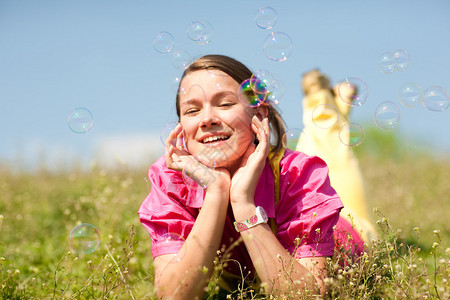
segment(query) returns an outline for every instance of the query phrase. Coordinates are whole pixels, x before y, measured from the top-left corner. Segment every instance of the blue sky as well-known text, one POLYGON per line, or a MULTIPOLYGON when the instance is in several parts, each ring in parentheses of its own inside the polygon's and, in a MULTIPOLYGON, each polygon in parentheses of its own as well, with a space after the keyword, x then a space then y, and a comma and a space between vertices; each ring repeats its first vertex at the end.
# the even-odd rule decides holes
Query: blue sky
POLYGON ((148 159, 140 159, 151 148, 162 150, 162 145, 158 142, 159 132, 167 122, 176 120, 171 82, 182 73, 171 65, 171 55, 158 53, 152 46, 153 37, 160 31, 170 32, 175 38, 174 50, 184 50, 195 56, 211 53, 225 54, 237 58, 254 70, 265 69, 276 75, 283 83, 286 90, 278 105, 289 128, 302 128, 302 92, 299 85, 301 74, 316 67, 330 77, 333 84, 347 77, 359 77, 368 84, 369 97, 366 103, 352 111, 352 120, 362 123, 372 123, 375 107, 384 100, 399 103, 401 119, 395 131, 405 137, 413 139, 417 146, 429 144, 439 152, 450 153, 450 108, 443 112, 430 112, 421 105, 411 108, 401 107, 397 97, 399 87, 405 83, 416 83, 424 89, 437 85, 450 92, 450 41, 447 36, 450 29, 450 1, 443 1, 220 1, 29 1, 0 0, 0 121, 0 161, 28 167, 41 160, 45 162, 66 161, 76 158, 88 162, 99 156, 113 158, 121 155, 135 159, 133 163, 147 167, 148 159), (293 54, 284 62, 270 61, 263 53, 263 41, 271 31, 285 33, 291 37, 293 44, 293 54), (411 59, 410 67, 406 71, 383 75, 376 66, 380 53, 403 49, 409 52, 411 59), (76 107, 88 107, 94 118, 93 126, 85 135, 71 132, 67 124, 67 116, 76 107), (199 45, 187 38, 186 29, 189 22, 205 19, 214 27, 213 41, 206 45, 199 45), (254 19, 257 8, 271 6, 277 11, 278 21, 272 29, 260 29, 254 19))

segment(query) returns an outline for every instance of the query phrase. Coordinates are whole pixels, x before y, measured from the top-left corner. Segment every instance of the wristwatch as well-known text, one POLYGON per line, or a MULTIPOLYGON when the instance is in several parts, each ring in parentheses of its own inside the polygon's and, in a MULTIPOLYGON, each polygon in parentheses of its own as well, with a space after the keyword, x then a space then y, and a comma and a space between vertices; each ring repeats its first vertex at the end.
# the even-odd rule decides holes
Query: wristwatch
POLYGON ((264 209, 260 206, 259 206, 257 207, 256 208, 255 215, 252 216, 248 219, 242 222, 234 222, 234 224, 236 231, 241 232, 253 227, 259 224, 268 222, 268 218, 266 213, 264 209))

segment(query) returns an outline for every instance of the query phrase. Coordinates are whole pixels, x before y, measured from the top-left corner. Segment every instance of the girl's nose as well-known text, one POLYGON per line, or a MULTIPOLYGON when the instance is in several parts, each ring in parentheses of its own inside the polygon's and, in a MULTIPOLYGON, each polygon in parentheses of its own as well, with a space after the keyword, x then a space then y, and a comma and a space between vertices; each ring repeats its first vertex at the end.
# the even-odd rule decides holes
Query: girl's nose
POLYGON ((207 127, 220 124, 220 119, 216 114, 213 109, 207 109, 203 111, 200 122, 199 126, 202 127, 207 127))

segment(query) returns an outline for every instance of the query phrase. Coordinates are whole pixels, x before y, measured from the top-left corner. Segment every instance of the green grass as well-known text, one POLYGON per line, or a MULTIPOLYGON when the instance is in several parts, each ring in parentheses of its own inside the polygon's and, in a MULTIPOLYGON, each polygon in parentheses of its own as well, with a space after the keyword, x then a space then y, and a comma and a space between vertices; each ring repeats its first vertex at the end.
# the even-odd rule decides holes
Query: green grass
MULTIPOLYGON (((104 170, 94 167, 89 172, 75 171, 56 174, 42 170, 34 174, 18 173, 3 169, 0 173, 0 299, 154 299, 153 273, 149 235, 139 223, 137 210, 150 189, 146 176, 148 166, 142 166, 142 170, 104 170), (90 223, 98 228, 101 235, 101 244, 95 252, 88 254, 76 254, 70 247, 68 239, 71 230, 79 223, 90 223)), ((356 150, 364 177, 370 206, 377 208, 373 216, 378 225, 380 238, 360 261, 342 268, 336 264, 336 258, 330 259, 328 269, 330 276, 327 280, 330 297, 343 299, 366 298, 449 298, 450 234, 449 214, 450 210, 450 158, 434 158, 424 152, 412 152, 390 135, 376 136, 367 132, 366 141, 356 150)), ((258 291, 241 290, 234 294, 233 298, 264 298, 258 291)), ((209 288, 210 298, 215 298, 215 285, 212 279, 209 288)), ((298 291, 294 290, 286 298, 295 298, 298 291)))

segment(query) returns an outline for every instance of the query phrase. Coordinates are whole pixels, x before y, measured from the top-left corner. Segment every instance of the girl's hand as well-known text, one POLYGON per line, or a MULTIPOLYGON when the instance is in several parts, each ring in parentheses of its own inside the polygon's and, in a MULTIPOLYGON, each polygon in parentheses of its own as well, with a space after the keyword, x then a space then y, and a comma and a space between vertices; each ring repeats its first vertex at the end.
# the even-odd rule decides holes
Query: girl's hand
POLYGON ((249 146, 245 154, 241 165, 232 177, 230 193, 230 200, 232 204, 250 204, 254 205, 254 196, 256 187, 262 172, 264 168, 269 151, 270 145, 270 132, 268 119, 267 117, 260 121, 255 115, 252 119, 251 129, 254 131, 259 142, 256 147, 252 142, 249 146))
POLYGON ((229 190, 230 182, 230 177, 229 172, 225 169, 216 169, 214 170, 204 165, 185 149, 183 143, 184 138, 181 124, 179 123, 169 135, 166 141, 165 159, 167 167, 174 170, 182 172, 191 178, 204 188, 209 189, 214 187, 229 190))

